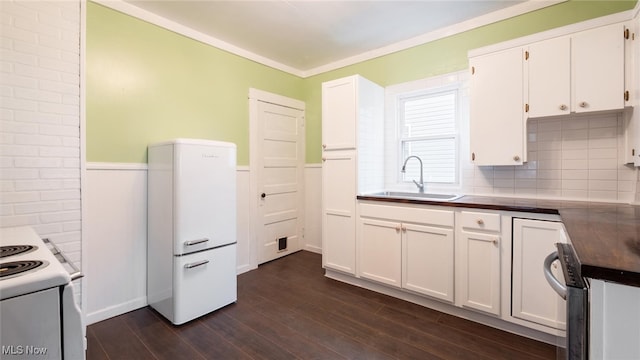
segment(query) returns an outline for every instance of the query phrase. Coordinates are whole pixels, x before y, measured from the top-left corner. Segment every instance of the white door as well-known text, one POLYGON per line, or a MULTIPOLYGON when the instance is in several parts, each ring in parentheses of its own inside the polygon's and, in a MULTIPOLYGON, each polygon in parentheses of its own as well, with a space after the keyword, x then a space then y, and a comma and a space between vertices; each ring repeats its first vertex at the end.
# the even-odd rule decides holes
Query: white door
POLYGON ((303 206, 304 196, 303 189, 304 141, 304 110, 257 100, 257 132, 259 136, 257 140, 257 190, 257 230, 256 235, 258 264, 273 260, 301 249, 303 226, 303 206))

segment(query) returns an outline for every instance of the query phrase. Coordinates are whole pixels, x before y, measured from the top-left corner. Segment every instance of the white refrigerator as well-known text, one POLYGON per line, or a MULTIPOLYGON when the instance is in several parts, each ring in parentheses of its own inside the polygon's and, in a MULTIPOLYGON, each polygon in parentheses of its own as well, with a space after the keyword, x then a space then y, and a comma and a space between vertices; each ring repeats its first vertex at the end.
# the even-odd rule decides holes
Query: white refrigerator
POLYGON ((148 304, 174 324, 179 325, 237 301, 236 247, 236 144, 216 141, 192 139, 177 139, 150 145, 148 149, 148 231, 147 254, 147 296, 148 304))

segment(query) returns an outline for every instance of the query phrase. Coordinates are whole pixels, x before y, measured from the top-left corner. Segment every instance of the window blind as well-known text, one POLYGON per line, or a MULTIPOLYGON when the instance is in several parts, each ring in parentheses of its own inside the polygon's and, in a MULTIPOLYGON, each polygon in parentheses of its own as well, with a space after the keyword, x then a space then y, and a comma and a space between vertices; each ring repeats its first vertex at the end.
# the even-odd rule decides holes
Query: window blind
MULTIPOLYGON (((420 157, 423 162, 424 180, 428 183, 457 183, 457 90, 450 90, 441 92, 420 94, 401 98, 399 103, 400 119, 400 142, 402 161, 412 155, 420 157)), ((403 175, 403 181, 409 181, 420 178, 418 160, 412 159, 407 163, 406 171, 403 175)))

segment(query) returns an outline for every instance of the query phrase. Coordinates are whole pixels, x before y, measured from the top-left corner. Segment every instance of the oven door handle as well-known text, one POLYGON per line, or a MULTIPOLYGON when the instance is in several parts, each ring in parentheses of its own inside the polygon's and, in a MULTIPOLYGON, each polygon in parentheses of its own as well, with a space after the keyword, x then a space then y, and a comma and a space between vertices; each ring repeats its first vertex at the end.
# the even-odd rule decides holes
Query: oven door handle
POLYGON ((546 279, 549 284, 559 296, 560 295, 565 301, 567 296, 567 290, 565 286, 553 275, 551 268, 553 262, 559 259, 558 251, 554 251, 554 252, 550 254, 545 258, 543 267, 544 275, 546 279))

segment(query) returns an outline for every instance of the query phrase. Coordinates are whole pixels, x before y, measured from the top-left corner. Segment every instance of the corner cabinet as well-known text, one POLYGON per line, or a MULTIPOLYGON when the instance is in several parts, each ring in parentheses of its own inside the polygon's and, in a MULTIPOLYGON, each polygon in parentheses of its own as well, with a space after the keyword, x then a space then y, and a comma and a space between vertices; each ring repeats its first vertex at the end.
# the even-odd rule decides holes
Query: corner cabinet
POLYGON ((459 275, 456 281, 459 285, 460 296, 458 301, 461 306, 481 311, 493 315, 500 315, 501 295, 501 263, 500 259, 501 233, 501 214, 493 213, 463 211, 457 214, 458 231, 456 235, 458 250, 458 263, 459 275))
POLYGON ((524 141, 523 76, 523 51, 520 47, 499 52, 474 57, 469 60, 471 69, 470 92, 470 141, 471 159, 475 165, 521 165, 526 159, 524 141))
POLYGON ((365 191, 364 185, 381 188, 383 179, 383 144, 379 141, 370 141, 369 137, 382 138, 384 109, 384 89, 359 75, 349 77, 322 83, 322 221, 323 267, 335 270, 352 275, 356 275, 356 196, 359 191, 365 191), (359 166, 358 161, 364 162, 367 166, 359 166), (370 179, 379 179, 379 183, 370 179))
MULTIPOLYGON (((542 265, 546 257, 556 249, 555 243, 566 243, 563 226, 561 222, 513 218, 512 273, 512 317, 532 323, 541 325, 547 328, 538 328, 549 333, 548 329, 565 330, 565 311, 564 302, 547 283, 542 270, 542 265)), ((558 279, 563 279, 562 271, 557 261, 553 265, 554 276, 558 279)))

